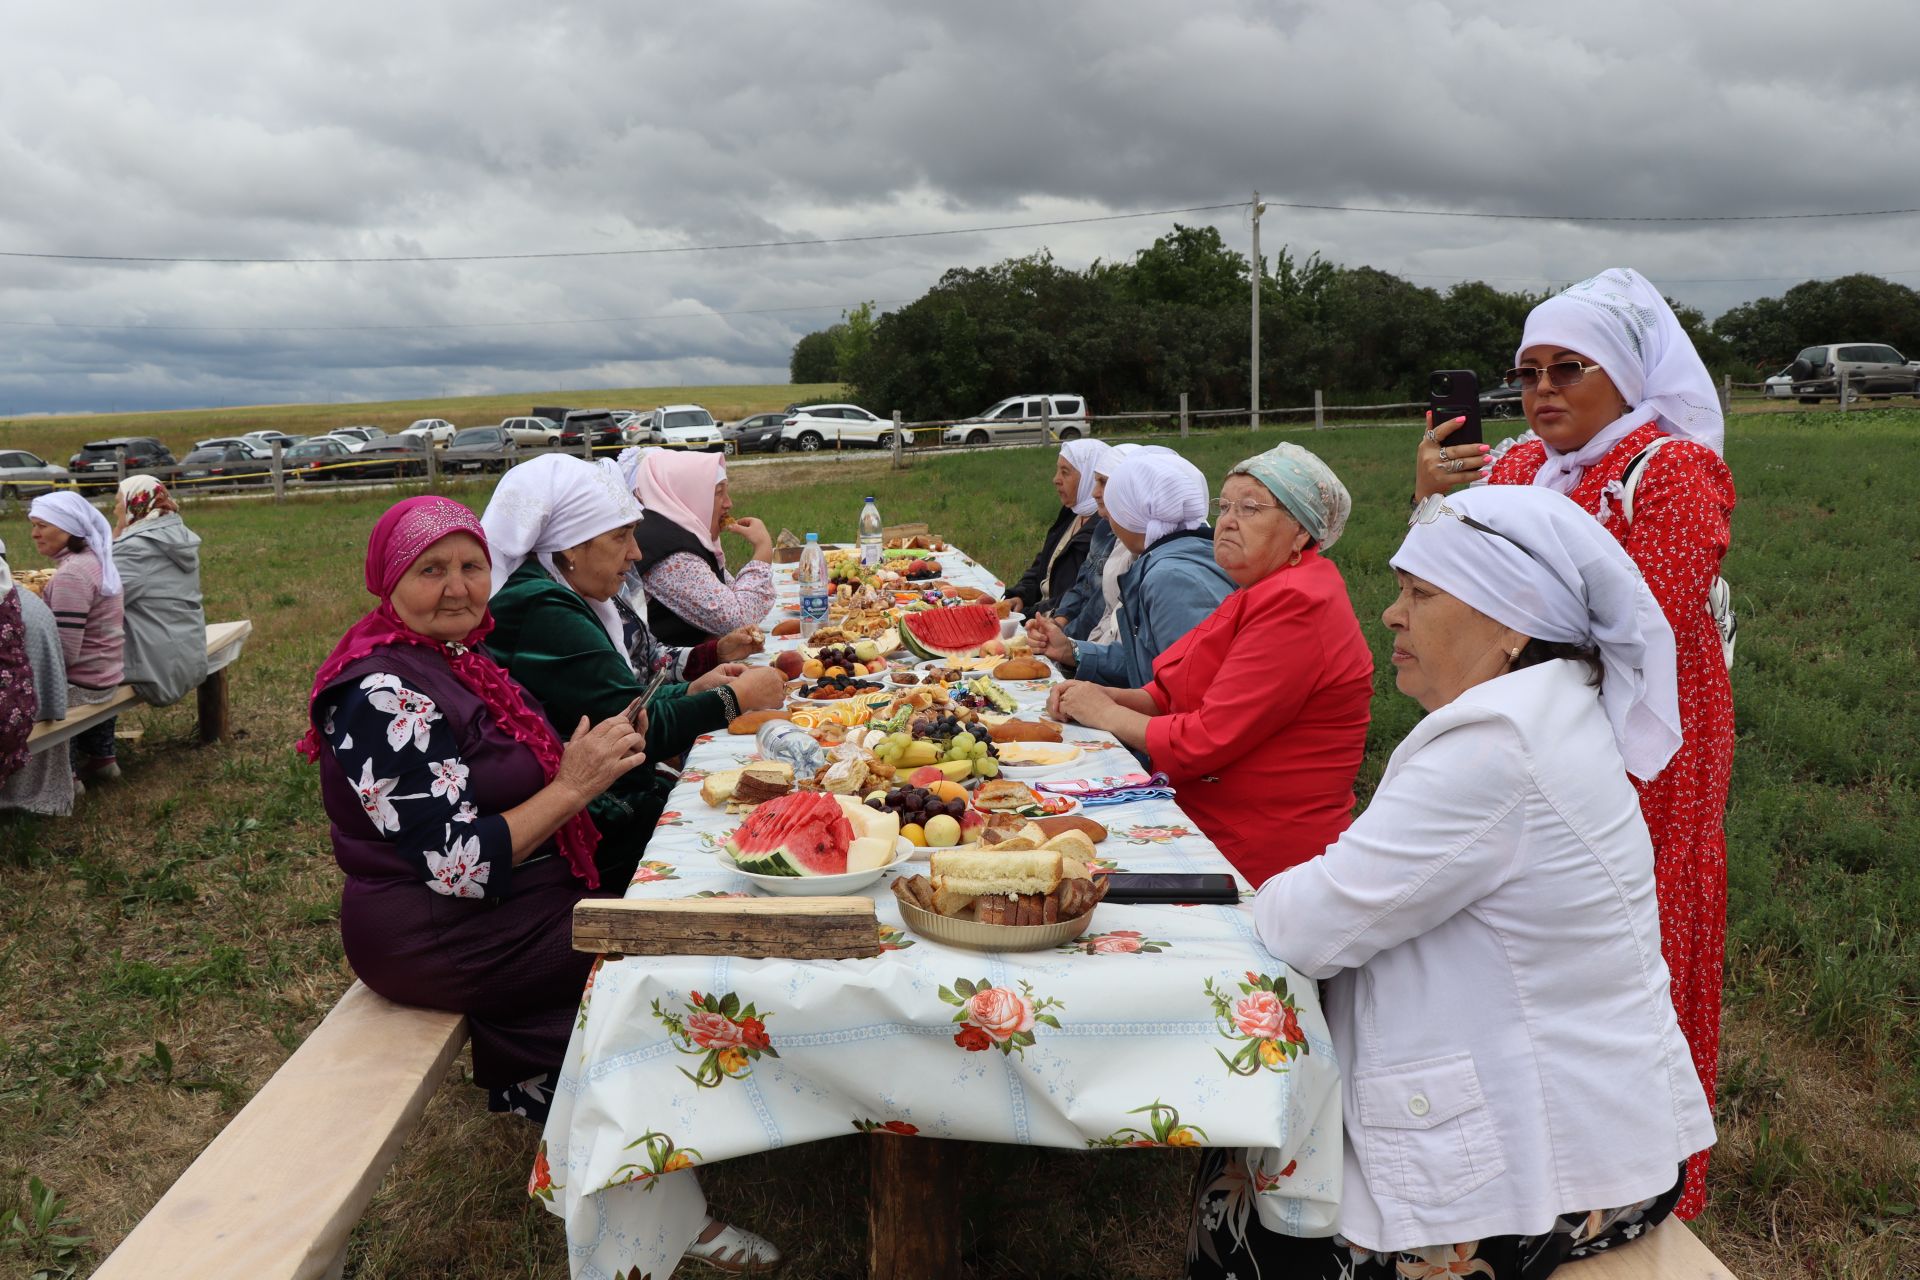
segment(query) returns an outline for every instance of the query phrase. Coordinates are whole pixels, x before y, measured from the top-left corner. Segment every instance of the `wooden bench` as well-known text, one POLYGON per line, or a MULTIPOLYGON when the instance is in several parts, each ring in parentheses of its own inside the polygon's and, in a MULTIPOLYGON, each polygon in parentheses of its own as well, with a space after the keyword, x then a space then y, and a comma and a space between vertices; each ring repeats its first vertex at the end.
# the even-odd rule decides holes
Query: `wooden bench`
MULTIPOLYGON (((238 659, 253 628, 249 619, 209 624, 205 630, 209 672, 198 690, 199 735, 202 742, 224 741, 230 733, 226 668, 238 659)), ((72 707, 62 720, 37 724, 29 736, 29 751, 35 754, 66 742, 87 729, 143 703, 130 685, 122 685, 104 702, 72 707)))
POLYGON ((348 1238, 467 1037, 466 1020, 460 1015, 395 1005, 356 982, 329 1014, 238 1115, 224 1128, 94 1274, 95 1280, 322 1280, 343 1275, 348 1238))
POLYGON ((1679 1219, 1668 1218, 1645 1237, 1620 1250, 1563 1265, 1554 1274, 1567 1280, 1735 1280, 1734 1274, 1679 1219))

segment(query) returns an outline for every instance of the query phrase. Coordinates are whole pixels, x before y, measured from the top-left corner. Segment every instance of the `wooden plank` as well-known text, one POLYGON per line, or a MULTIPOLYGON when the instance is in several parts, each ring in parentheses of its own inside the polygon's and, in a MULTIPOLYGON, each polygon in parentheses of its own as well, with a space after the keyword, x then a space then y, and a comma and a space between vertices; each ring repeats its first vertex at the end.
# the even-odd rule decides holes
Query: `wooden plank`
POLYGON ((1566 1263, 1555 1275, 1564 1275, 1569 1280, 1737 1280, 1733 1272, 1717 1259, 1679 1219, 1669 1218, 1641 1239, 1588 1259, 1566 1263))
POLYGON ((394 1005, 356 982, 304 1043, 206 1149, 94 1274, 97 1280, 316 1280, 331 1271, 351 1232, 467 1037, 461 1015, 394 1005))
POLYGON ((573 949, 610 955, 726 955, 747 958, 781 957, 807 959, 867 958, 881 953, 873 900, 863 897, 769 897, 748 899, 585 899, 576 904, 573 916, 573 949))
MULTIPOLYGON (((103 703, 75 707, 61 720, 36 724, 29 736, 29 753, 38 753, 70 740, 79 733, 136 705, 143 705, 130 686, 123 686, 116 690, 113 698, 103 703)), ((211 624, 206 627, 210 675, 221 670, 239 657, 253 629, 251 621, 245 619, 211 624)), ((201 705, 203 742, 207 720, 204 694, 201 705)), ((219 693, 224 705, 225 688, 219 693)))
POLYGON ((871 1136, 868 1203, 868 1280, 960 1280, 961 1168, 969 1142, 909 1137, 877 1132, 871 1136))

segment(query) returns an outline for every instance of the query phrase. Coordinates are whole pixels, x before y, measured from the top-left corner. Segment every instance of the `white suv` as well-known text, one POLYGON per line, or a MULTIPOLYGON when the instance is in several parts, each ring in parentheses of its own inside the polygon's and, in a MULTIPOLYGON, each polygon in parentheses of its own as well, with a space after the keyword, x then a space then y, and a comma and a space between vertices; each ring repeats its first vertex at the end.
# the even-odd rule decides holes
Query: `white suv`
POLYGON ((635 443, 642 435, 649 443, 661 447, 725 453, 733 453, 733 448, 722 427, 704 407, 691 404, 674 404, 655 408, 651 414, 630 423, 625 430, 635 443))
POLYGON ((458 430, 449 420, 435 418, 414 421, 402 434, 416 434, 430 439, 435 446, 443 446, 450 442, 458 430))
POLYGON ((1041 440, 1044 428, 1050 424, 1054 440, 1072 440, 1088 434, 1087 410, 1084 397, 1069 394, 1043 395, 1013 396, 998 402, 976 417, 947 428, 941 437, 945 444, 985 445, 1041 440))
POLYGON ((546 417, 525 416, 507 418, 500 425, 515 444, 525 446, 559 446, 561 432, 559 424, 546 417))
POLYGON ((1920 395, 1920 378, 1899 351, 1885 344, 1837 343, 1803 349, 1788 368, 1793 378, 1792 394, 1803 404, 1818 403, 1823 396, 1838 399, 1841 375, 1845 374, 1848 401, 1856 401, 1865 396, 1920 395))
MULTIPOLYGON (((782 449, 810 452, 844 445, 890 449, 893 442, 893 424, 856 405, 848 404, 822 404, 798 407, 783 421, 780 438, 782 449)), ((911 446, 914 438, 912 431, 902 430, 900 443, 911 446)))

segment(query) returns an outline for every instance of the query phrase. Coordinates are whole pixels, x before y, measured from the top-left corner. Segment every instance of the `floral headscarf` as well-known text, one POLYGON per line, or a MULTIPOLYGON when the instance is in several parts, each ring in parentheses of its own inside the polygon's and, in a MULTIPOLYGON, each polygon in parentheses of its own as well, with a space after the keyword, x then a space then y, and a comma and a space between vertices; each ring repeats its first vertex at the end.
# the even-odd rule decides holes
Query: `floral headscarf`
POLYGON ((116 537, 144 520, 168 514, 178 514, 178 507, 163 483, 155 477, 143 474, 128 477, 121 481, 117 493, 117 504, 119 519, 115 531, 116 537))
POLYGON ((1321 552, 1327 551, 1342 534, 1353 505, 1348 491, 1332 470, 1313 453, 1293 443, 1282 442, 1266 452, 1237 464, 1228 475, 1246 475, 1262 484, 1310 535, 1321 552))

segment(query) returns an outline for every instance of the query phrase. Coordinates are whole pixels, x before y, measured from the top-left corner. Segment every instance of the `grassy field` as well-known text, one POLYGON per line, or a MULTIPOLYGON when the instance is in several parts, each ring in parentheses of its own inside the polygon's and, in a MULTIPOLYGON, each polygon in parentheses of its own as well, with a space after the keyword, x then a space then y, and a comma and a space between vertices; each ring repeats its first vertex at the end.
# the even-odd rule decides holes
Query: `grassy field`
MULTIPOLYGON (((336 936, 338 882, 311 770, 294 757, 310 672, 345 625, 370 603, 359 583, 365 533, 390 495, 337 495, 287 503, 204 503, 188 510, 204 546, 209 618, 251 617, 257 631, 234 675, 234 743, 195 747, 191 707, 142 711, 121 720, 144 736, 126 749, 127 781, 89 796, 71 821, 0 823, 0 991, 0 1274, 83 1272, 113 1245, 298 1043, 350 981, 336 936), (35 1219, 30 1179, 48 1188, 35 1219)), ((1920 1272, 1920 818, 1913 764, 1920 757, 1919 546, 1910 530, 1911 479, 1920 473, 1920 413, 1769 415, 1737 420, 1728 451, 1743 498, 1726 567, 1742 616, 1734 680, 1740 733, 1729 823, 1731 920, 1718 1152, 1703 1236, 1743 1277, 1893 1280, 1920 1272)), ((492 1116, 457 1067, 355 1236, 349 1276, 565 1276, 560 1225, 521 1194, 536 1131, 492 1116)), ((1182 1273, 1188 1164, 1166 1151, 1125 1156, 998 1149, 970 1176, 971 1268, 977 1276, 1171 1277, 1182 1273)), ((739 508, 780 527, 850 538, 862 495, 873 492, 889 520, 924 519, 1009 578, 1019 573, 1053 508, 1043 454, 1023 451, 922 459, 904 473, 875 462, 775 464, 736 472, 739 508)), ((863 1248, 864 1147, 853 1137, 714 1167, 706 1179, 718 1210, 769 1230, 795 1255, 793 1277, 857 1275, 863 1248)), ((1357 499, 1351 530, 1335 553, 1377 652, 1376 696, 1365 786, 1418 713, 1393 687, 1378 615, 1393 591, 1385 561, 1401 533, 1411 447, 1402 432, 1340 430, 1305 440, 1339 470, 1357 499)), ((1197 435, 1184 449, 1213 479, 1278 433, 1197 435)), ((18 515, 0 524, 20 566, 34 562, 18 515)), ((453 491, 479 508, 486 488, 453 491)))

